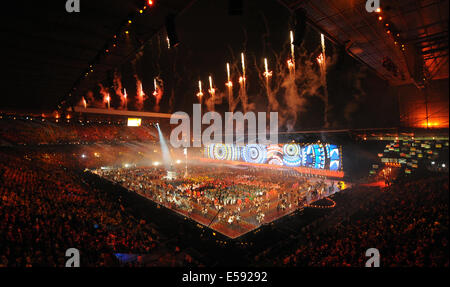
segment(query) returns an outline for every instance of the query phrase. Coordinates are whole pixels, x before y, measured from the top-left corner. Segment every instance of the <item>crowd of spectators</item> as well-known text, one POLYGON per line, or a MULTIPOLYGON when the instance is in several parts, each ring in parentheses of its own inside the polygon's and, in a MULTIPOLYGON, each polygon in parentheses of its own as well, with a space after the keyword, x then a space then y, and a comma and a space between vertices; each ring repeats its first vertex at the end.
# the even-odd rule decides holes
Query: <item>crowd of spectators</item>
MULTIPOLYGON (((156 225, 132 211, 132 207, 122 204, 121 196, 113 195, 106 189, 91 183, 83 175, 84 168, 99 168, 103 165, 123 167, 124 163, 150 164, 160 152, 156 143, 148 144, 155 139, 155 130, 147 126, 131 128, 119 123, 84 123, 63 120, 59 123, 48 121, 0 119, 0 145, 35 145, 33 148, 1 148, 0 158, 0 267, 19 266, 64 266, 66 261, 65 252, 69 247, 81 250, 81 265, 86 266, 114 266, 123 264, 115 254, 120 253, 143 255, 152 255, 156 261, 144 263, 139 255, 132 265, 171 266, 199 263, 186 253, 167 245, 163 234, 157 230, 156 225), (96 143, 91 145, 82 145, 70 148, 66 143, 96 143), (36 146, 49 144, 58 146, 42 148, 36 146), (131 141, 145 141, 142 145, 131 141)), ((324 215, 313 220, 296 235, 287 237, 261 252, 253 255, 252 264, 274 266, 363 266, 367 260, 365 250, 376 247, 380 252, 382 266, 449 266, 448 231, 448 175, 436 173, 430 177, 412 178, 395 182, 384 188, 361 186, 332 195, 333 199, 337 204, 324 215)), ((200 170, 197 175, 184 183, 191 194, 217 188, 218 183, 224 184, 224 175, 209 180, 207 187, 200 170)), ((239 181, 239 193, 243 190, 252 193, 252 186, 245 177, 232 176, 226 180, 235 183, 239 181)), ((283 194, 293 187, 293 182, 283 182, 276 193, 283 194)), ((165 194, 170 186, 157 185, 158 191, 156 196, 165 194)), ((127 188, 148 196, 148 190, 142 190, 122 184, 127 188)), ((164 173, 159 171, 149 180, 159 180, 164 173)), ((123 175, 111 174, 113 181, 120 182, 123 175)), ((272 182, 273 175, 268 173, 266 182, 272 182)), ((233 203, 242 198, 230 198, 233 203)), ((225 220, 225 224, 229 223, 229 215, 225 220)), ((157 202, 162 198, 151 198, 157 202)))
POLYGON ((157 138, 157 133, 155 129, 147 126, 133 127, 128 127, 126 123, 122 122, 102 121, 89 121, 67 120, 63 119, 59 120, 38 120, 28 119, 0 119, 0 144, 25 145, 67 144, 103 142, 132 141, 155 141, 157 138))
POLYGON ((337 207, 329 214, 313 222, 302 229, 301 237, 295 238, 295 243, 282 242, 278 243, 291 251, 286 255, 274 254, 267 250, 255 258, 260 264, 287 266, 358 266, 363 267, 368 259, 365 255, 366 250, 370 248, 376 248, 380 251, 381 266, 398 267, 410 266, 423 267, 449 266, 448 228, 449 224, 448 209, 448 175, 438 178, 417 179, 411 182, 401 182, 393 184, 385 189, 362 187, 353 189, 343 193, 336 194, 334 199, 338 202, 337 207))
POLYGON ((156 265, 171 265, 176 263, 165 250, 158 231, 148 222, 133 215, 121 202, 121 198, 113 197, 106 191, 98 189, 87 182, 80 175, 60 164, 59 160, 45 157, 45 161, 38 157, 9 152, 0 152, 0 232, 0 267, 64 266, 66 260, 65 253, 68 248, 78 248, 80 252, 82 266, 114 266, 120 263, 113 254, 120 253, 145 254, 161 253, 156 265))

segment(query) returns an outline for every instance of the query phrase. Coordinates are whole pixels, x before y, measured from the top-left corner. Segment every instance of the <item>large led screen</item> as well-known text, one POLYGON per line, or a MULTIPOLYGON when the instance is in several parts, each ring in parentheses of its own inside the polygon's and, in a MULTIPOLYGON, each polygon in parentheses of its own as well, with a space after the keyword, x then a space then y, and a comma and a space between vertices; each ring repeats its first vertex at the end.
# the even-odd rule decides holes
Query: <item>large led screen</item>
POLYGON ((306 144, 290 143, 288 144, 265 145, 257 144, 250 144, 242 146, 223 144, 212 144, 205 147, 204 154, 207 158, 219 160, 240 161, 249 163, 266 164, 293 167, 305 167, 317 169, 323 169, 335 171, 339 171, 342 167, 341 160, 341 149, 338 145, 317 143, 315 144, 306 144))

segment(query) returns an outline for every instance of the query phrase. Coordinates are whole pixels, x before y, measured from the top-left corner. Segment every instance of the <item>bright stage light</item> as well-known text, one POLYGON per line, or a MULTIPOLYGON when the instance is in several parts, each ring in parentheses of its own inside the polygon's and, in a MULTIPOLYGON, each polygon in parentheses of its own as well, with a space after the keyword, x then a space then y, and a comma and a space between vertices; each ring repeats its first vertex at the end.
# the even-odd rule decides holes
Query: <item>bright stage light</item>
POLYGON ((86 158, 86 155, 84 154, 81 155, 82 158, 86 158))
POLYGON ((153 162, 154 167, 155 166, 159 166, 161 164, 158 162, 153 162))
POLYGON ((128 168, 130 165, 127 163, 125 163, 124 166, 126 168, 128 168))
POLYGON ((141 120, 142 122, 141 118, 128 118, 128 126, 135 126, 133 127, 141 126, 141 120))
POLYGON ((176 163, 179 164, 181 163, 181 160, 177 160, 176 163))

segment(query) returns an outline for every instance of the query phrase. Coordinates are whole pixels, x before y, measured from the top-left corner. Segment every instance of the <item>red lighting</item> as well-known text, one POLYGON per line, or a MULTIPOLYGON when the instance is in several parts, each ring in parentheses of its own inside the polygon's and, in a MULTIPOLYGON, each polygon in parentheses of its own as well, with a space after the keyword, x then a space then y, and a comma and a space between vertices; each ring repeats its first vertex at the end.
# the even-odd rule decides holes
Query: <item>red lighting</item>
POLYGON ((148 5, 151 6, 154 4, 153 0, 148 0, 148 5))

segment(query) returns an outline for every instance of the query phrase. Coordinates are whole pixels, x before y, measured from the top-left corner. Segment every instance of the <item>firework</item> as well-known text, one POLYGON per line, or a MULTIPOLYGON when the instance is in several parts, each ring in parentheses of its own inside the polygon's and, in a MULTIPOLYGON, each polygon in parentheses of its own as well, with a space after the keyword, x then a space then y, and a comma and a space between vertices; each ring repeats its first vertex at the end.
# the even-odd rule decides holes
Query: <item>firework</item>
POLYGON ((146 100, 146 96, 144 92, 142 83, 136 73, 134 76, 136 80, 137 94, 136 92, 137 100, 135 103, 137 110, 143 110, 144 106, 144 101, 146 100))
POLYGON ((234 111, 234 106, 235 106, 234 102, 233 89, 232 90, 233 86, 231 79, 230 72, 230 64, 228 63, 226 64, 227 72, 227 81, 226 85, 228 89, 228 95, 229 111, 232 112, 234 111))
POLYGON ((264 77, 268 80, 272 75, 272 71, 269 71, 268 69, 268 65, 267 58, 265 58, 264 61, 265 68, 265 72, 263 73, 264 77))
POLYGON ((321 34, 321 44, 322 52, 317 59, 318 62, 320 66, 321 74, 321 78, 324 89, 324 103, 325 105, 324 110, 325 108, 324 115, 324 126, 327 127, 329 126, 328 117, 328 111, 329 107, 328 102, 328 92, 327 85, 326 72, 327 74, 326 67, 326 52, 325 54, 326 49, 325 42, 325 38, 323 34, 321 34))
POLYGON ((108 105, 108 109, 110 109, 110 96, 108 92, 106 99, 108 105))
POLYGON ((294 36, 293 31, 290 31, 290 40, 291 54, 291 58, 293 63, 295 63, 295 47, 293 43, 294 43, 294 36))
POLYGON ((199 79, 198 83, 199 91, 197 94, 198 99, 199 97, 200 103, 201 101, 203 96, 202 87, 202 83, 199 79))
POLYGON ((153 95, 156 97, 158 94, 158 88, 156 78, 154 78, 154 90, 153 95))
POLYGON ((215 95, 215 88, 213 88, 212 76, 210 74, 209 79, 209 81, 210 89, 208 90, 212 97, 216 96, 215 95))
POLYGON ((127 108, 127 94, 126 89, 124 89, 123 98, 124 96, 125 106, 125 111, 127 108))
POLYGON ((232 87, 232 83, 230 79, 230 67, 229 63, 226 64, 227 70, 227 81, 226 85, 229 87, 232 87))
POLYGON ((87 107, 87 103, 85 98, 83 96, 82 99, 83 105, 86 110, 87 107))
POLYGON ((295 47, 293 43, 294 41, 294 36, 293 31, 290 31, 290 43, 291 55, 291 59, 288 60, 288 68, 291 74, 294 74, 295 72, 295 47))
POLYGON ((143 99, 145 95, 144 90, 143 92, 143 87, 142 82, 139 83, 140 87, 139 92, 139 97, 143 99))
POLYGON ((326 48, 325 45, 325 41, 324 34, 321 34, 321 40, 322 52, 324 56, 324 59, 326 54, 325 53, 326 48))
POLYGON ((243 78, 239 80, 242 81, 245 85, 246 75, 245 59, 244 53, 241 53, 241 59, 242 69, 242 73, 243 73, 241 78, 243 78))

